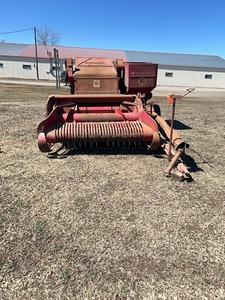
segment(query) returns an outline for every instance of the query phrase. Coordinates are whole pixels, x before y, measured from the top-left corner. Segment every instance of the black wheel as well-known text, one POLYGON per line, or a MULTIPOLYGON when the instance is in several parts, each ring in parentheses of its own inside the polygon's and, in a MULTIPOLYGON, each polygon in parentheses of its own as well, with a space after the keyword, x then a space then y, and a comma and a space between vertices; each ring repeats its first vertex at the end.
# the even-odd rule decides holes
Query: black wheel
POLYGON ((151 99, 152 97, 152 93, 150 92, 147 96, 148 99, 151 99))
POLYGON ((160 117, 161 115, 161 110, 159 105, 158 104, 154 104, 153 106, 155 113, 157 113, 160 117))
POLYGON ((61 81, 62 83, 66 83, 66 78, 67 80, 66 76, 67 77, 66 71, 63 71, 61 74, 61 81))
POLYGON ((74 94, 75 90, 74 83, 70 83, 70 90, 71 94, 74 94))

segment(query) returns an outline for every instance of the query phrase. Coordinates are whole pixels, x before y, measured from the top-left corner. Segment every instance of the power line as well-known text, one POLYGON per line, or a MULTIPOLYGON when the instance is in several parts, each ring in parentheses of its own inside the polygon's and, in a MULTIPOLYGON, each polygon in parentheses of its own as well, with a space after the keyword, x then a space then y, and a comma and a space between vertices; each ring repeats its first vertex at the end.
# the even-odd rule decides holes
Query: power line
POLYGON ((9 34, 21 32, 30 30, 34 30, 33 26, 32 28, 29 28, 18 30, 6 32, 0 32, 0 35, 9 34))
POLYGON ((34 34, 35 46, 35 50, 36 64, 37 80, 39 80, 39 76, 38 61, 37 45, 36 35, 36 31, 37 31, 36 27, 30 27, 28 28, 17 30, 5 32, 0 32, 0 35, 3 35, 16 33, 32 30, 34 34))

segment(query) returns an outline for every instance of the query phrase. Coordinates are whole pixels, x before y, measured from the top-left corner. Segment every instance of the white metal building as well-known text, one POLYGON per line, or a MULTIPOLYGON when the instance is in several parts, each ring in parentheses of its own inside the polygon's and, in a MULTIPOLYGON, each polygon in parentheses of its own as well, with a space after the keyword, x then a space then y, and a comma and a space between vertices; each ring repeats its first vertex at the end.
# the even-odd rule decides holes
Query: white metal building
MULTIPOLYGON (((64 59, 67 57, 93 57, 108 57, 113 59, 122 58, 126 61, 135 62, 149 62, 158 63, 159 67, 158 74, 158 85, 163 86, 176 86, 197 87, 218 88, 225 89, 225 60, 219 56, 165 53, 115 50, 109 50, 73 47, 63 47, 58 47, 61 67, 61 72, 63 69, 64 59)), ((36 74, 35 51, 34 45, 9 43, 0 43, 0 78, 37 79, 36 74)), ((40 79, 49 80, 54 80, 54 70, 53 47, 49 46, 44 46, 38 45, 38 66, 40 79)))

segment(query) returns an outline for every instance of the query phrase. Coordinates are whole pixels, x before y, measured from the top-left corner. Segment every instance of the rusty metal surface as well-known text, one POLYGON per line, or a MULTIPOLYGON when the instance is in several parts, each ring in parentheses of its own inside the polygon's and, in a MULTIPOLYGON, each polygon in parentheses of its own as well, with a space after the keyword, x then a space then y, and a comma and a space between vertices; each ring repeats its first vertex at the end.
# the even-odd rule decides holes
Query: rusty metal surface
POLYGON ((110 121, 108 122, 90 122, 66 123, 61 126, 55 130, 55 137, 57 142, 72 141, 87 143, 90 143, 99 141, 107 143, 117 141, 139 141, 143 140, 144 135, 144 131, 142 126, 139 121, 126 121, 118 122, 110 121))
MULTIPOLYGON (((74 69, 72 58, 66 60, 67 76, 70 82, 71 93, 75 92, 75 95, 56 95, 50 96, 47 105, 47 117, 38 125, 38 143, 39 149, 43 152, 50 152, 52 146, 56 143, 61 143, 65 148, 93 147, 106 146, 110 148, 115 146, 122 147, 143 146, 152 151, 157 151, 160 146, 162 141, 170 162, 164 173, 168 176, 173 175, 172 169, 177 168, 176 175, 181 178, 190 178, 188 171, 182 163, 182 157, 184 153, 186 145, 178 133, 173 127, 173 123, 175 111, 175 98, 171 96, 173 106, 171 128, 168 124, 160 115, 160 107, 157 115, 153 100, 149 102, 152 90, 156 85, 158 65, 149 63, 127 63, 122 60, 118 60, 113 63, 112 60, 105 58, 83 58, 77 58, 76 65, 74 69)), ((192 91, 190 90, 184 96, 192 91)))
POLYGON ((76 104, 80 105, 83 104, 83 107, 88 107, 92 106, 96 103, 101 107, 102 107, 111 103, 115 106, 116 103, 129 103, 130 105, 135 101, 136 97, 135 95, 131 95, 109 94, 103 94, 97 95, 89 94, 86 94, 82 95, 55 95, 49 96, 46 107, 46 115, 49 115, 55 106, 72 106, 76 104))
MULTIPOLYGON (((102 106, 98 96, 91 95, 88 102, 88 96, 76 95, 67 97, 50 97, 49 113, 46 119, 38 125, 38 130, 39 134, 38 139, 39 149, 44 152, 49 150, 50 145, 58 142, 65 143, 71 142, 76 145, 81 143, 87 145, 99 142, 107 144, 117 142, 121 142, 122 145, 126 144, 128 146, 132 143, 137 144, 140 142, 146 143, 150 148, 156 150, 160 145, 160 141, 158 133, 158 127, 156 123, 144 110, 141 101, 138 97, 122 95, 117 95, 104 99, 106 104, 108 100, 110 104, 102 106), (85 100, 85 103, 80 99, 85 100)), ((102 95, 100 100, 104 100, 102 95)))
MULTIPOLYGON (((154 118, 159 125, 161 127, 168 139, 170 139, 171 132, 171 128, 165 120, 160 116, 155 113, 153 113, 154 118)), ((185 144, 185 143, 182 139, 180 135, 177 131, 173 130, 172 133, 172 138, 171 136, 172 143, 176 150, 177 149, 185 144)))
POLYGON ((75 94, 103 94, 108 93, 117 94, 119 93, 118 84, 118 79, 116 70, 111 60, 106 58, 76 58, 76 65, 77 71, 74 76, 75 80, 75 94))
POLYGON ((127 93, 135 93, 135 94, 139 92, 144 93, 149 93, 156 87, 157 81, 157 74, 158 66, 157 64, 145 63, 134 63, 126 62, 125 65, 125 85, 127 89, 127 93))
POLYGON ((71 90, 71 94, 101 94, 110 93, 119 94, 117 93, 126 94, 137 94, 144 95, 141 97, 151 98, 151 91, 156 87, 157 81, 157 77, 158 65, 150 63, 128 63, 121 59, 113 60, 106 58, 100 58, 94 57, 90 58, 82 57, 76 59, 76 68, 73 67, 73 61, 71 58, 66 60, 67 80, 70 84, 71 90))

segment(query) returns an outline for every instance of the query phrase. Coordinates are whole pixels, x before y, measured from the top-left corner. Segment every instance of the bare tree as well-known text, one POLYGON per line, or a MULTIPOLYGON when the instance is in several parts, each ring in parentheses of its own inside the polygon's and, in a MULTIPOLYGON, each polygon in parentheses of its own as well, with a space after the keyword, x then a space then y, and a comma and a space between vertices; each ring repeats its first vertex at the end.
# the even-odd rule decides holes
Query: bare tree
POLYGON ((60 39, 60 35, 56 32, 47 27, 43 27, 45 28, 39 28, 37 32, 38 32, 38 36, 37 40, 38 44, 45 45, 45 46, 48 45, 54 46, 57 45, 60 39))

